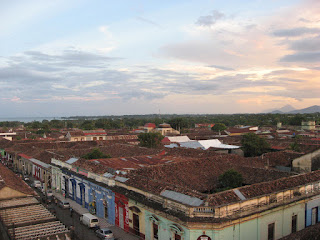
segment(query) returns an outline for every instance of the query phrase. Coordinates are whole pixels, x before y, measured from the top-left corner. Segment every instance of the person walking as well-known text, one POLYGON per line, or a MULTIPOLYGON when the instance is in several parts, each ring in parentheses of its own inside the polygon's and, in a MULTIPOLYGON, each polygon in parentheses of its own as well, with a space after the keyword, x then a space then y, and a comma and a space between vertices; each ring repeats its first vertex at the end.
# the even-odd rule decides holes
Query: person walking
POLYGON ((70 208, 70 215, 71 219, 73 215, 73 210, 71 206, 70 208))

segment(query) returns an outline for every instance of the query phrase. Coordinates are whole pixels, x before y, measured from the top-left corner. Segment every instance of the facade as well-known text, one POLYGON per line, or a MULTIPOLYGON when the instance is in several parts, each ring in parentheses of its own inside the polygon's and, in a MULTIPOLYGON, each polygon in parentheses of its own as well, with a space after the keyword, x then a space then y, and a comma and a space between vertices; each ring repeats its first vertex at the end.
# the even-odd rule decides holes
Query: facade
POLYGON ((81 131, 74 131, 72 132, 68 132, 65 137, 67 137, 65 138, 69 141, 85 141, 86 138, 85 137, 84 133, 81 131))
POLYGON ((115 225, 119 227, 128 232, 129 232, 129 207, 128 202, 129 200, 125 195, 115 192, 115 200, 114 198, 115 206, 115 225))
POLYGON ((73 168, 70 164, 53 159, 52 162, 52 189, 62 194, 66 197, 76 202, 89 210, 89 212, 99 217, 104 218, 111 224, 115 224, 115 196, 113 192, 107 187, 107 185, 100 182, 95 181, 95 177, 100 177, 92 173, 88 173, 87 171, 77 168, 73 168))
POLYGON ((152 131, 157 132, 158 132, 162 134, 163 136, 170 135, 176 135, 180 134, 180 132, 174 129, 169 125, 171 124, 162 123, 164 124, 159 124, 158 128, 157 128, 152 131))
POLYGON ((316 130, 316 125, 315 121, 302 121, 301 125, 301 129, 305 130, 309 130, 313 131, 316 130))
POLYGON ((105 130, 101 129, 102 130, 93 130, 83 131, 85 137, 85 141, 93 141, 102 140, 106 140, 107 132, 106 134, 105 130))
POLYGON ((320 168, 320 149, 319 149, 315 151, 301 156, 297 158, 292 161, 292 168, 294 171, 301 172, 311 172, 312 170, 316 170, 320 168))

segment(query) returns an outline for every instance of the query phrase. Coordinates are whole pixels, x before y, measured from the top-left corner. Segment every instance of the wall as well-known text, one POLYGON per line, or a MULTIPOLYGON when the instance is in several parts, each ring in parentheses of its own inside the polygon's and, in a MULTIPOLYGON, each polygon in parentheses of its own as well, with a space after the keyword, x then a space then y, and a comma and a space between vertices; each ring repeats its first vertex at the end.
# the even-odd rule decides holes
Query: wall
POLYGON ((23 197, 27 196, 27 195, 21 192, 20 192, 8 187, 3 187, 0 191, 0 200, 7 199, 11 199, 17 197, 23 197))
POLYGON ((306 204, 305 213, 306 211, 306 226, 311 226, 312 224, 312 208, 317 207, 318 207, 318 218, 317 220, 319 223, 320 219, 320 196, 316 196, 318 197, 311 198, 306 204))
POLYGON ((128 198, 125 196, 121 194, 117 193, 115 193, 115 225, 120 227, 124 229, 125 231, 129 232, 129 213, 128 198), (122 212, 122 217, 121 214, 121 210, 122 212), (124 224, 123 225, 123 226, 120 225, 124 224))
POLYGON ((173 229, 179 229, 183 230, 179 232, 181 236, 181 240, 193 240, 198 238, 190 238, 189 228, 188 230, 184 225, 183 227, 180 223, 176 223, 156 214, 149 211, 145 210, 145 239, 151 240, 155 239, 153 237, 153 222, 155 222, 158 226, 158 239, 161 240, 167 240, 172 239, 175 230, 173 229))
POLYGON ((293 160, 292 165, 292 167, 294 171, 305 172, 310 172, 312 167, 312 159, 317 157, 320 156, 320 149, 314 152, 304 155, 298 158, 293 160))
POLYGON ((138 203, 138 202, 129 199, 128 205, 129 207, 129 226, 130 232, 141 237, 141 239, 145 239, 145 212, 144 205, 138 203), (139 216, 139 233, 136 232, 133 225, 133 214, 135 214, 139 216), (138 211, 134 211, 137 209, 138 209, 138 211))

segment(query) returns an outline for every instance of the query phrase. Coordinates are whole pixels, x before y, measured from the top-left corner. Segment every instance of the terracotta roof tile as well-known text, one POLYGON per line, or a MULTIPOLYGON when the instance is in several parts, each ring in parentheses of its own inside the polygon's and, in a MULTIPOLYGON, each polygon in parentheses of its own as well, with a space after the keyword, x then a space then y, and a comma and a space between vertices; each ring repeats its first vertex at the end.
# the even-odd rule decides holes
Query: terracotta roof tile
POLYGON ((36 195, 36 194, 31 187, 30 187, 20 178, 16 175, 10 170, 2 164, 0 162, 0 176, 3 180, 4 181, 0 181, 0 189, 1 189, 6 186, 15 190, 23 193, 29 195, 36 195))

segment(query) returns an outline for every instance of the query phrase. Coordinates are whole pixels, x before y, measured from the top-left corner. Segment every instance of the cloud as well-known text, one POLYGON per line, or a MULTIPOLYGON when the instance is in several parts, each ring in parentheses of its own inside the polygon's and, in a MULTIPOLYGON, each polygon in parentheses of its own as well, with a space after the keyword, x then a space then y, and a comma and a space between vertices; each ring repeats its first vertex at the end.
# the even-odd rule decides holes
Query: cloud
POLYGON ((292 54, 286 55, 280 59, 280 62, 296 62, 311 63, 315 63, 320 62, 320 51, 318 52, 300 52, 292 54))
POLYGON ((289 44, 291 50, 300 51, 320 51, 320 34, 319 36, 312 38, 307 38, 294 41, 293 41, 290 43, 289 44))
MULTIPOLYGON (((28 51, 24 53, 24 56, 29 57, 31 60, 36 61, 43 63, 47 62, 54 66, 72 66, 77 67, 92 68, 105 66, 107 62, 118 60, 121 58, 110 57, 99 54, 73 49, 66 49, 61 54, 57 55, 49 54, 37 51, 28 51)), ((18 61, 19 60, 19 56, 12 59, 18 61)))
POLYGON ((216 10, 214 10, 210 15, 202 16, 200 16, 196 22, 196 24, 200 26, 204 26, 206 27, 214 25, 216 22, 225 17, 225 14, 216 10))
POLYGON ((320 34, 320 28, 316 28, 300 27, 295 27, 297 28, 280 29, 273 31, 273 35, 279 37, 296 37, 308 34, 320 34))
POLYGON ((229 71, 233 71, 236 69, 232 68, 223 66, 215 65, 211 65, 209 66, 208 67, 224 70, 229 71))
POLYGON ((138 16, 135 18, 139 21, 152 25, 157 27, 158 28, 162 29, 163 27, 159 24, 153 21, 140 16, 138 16))

